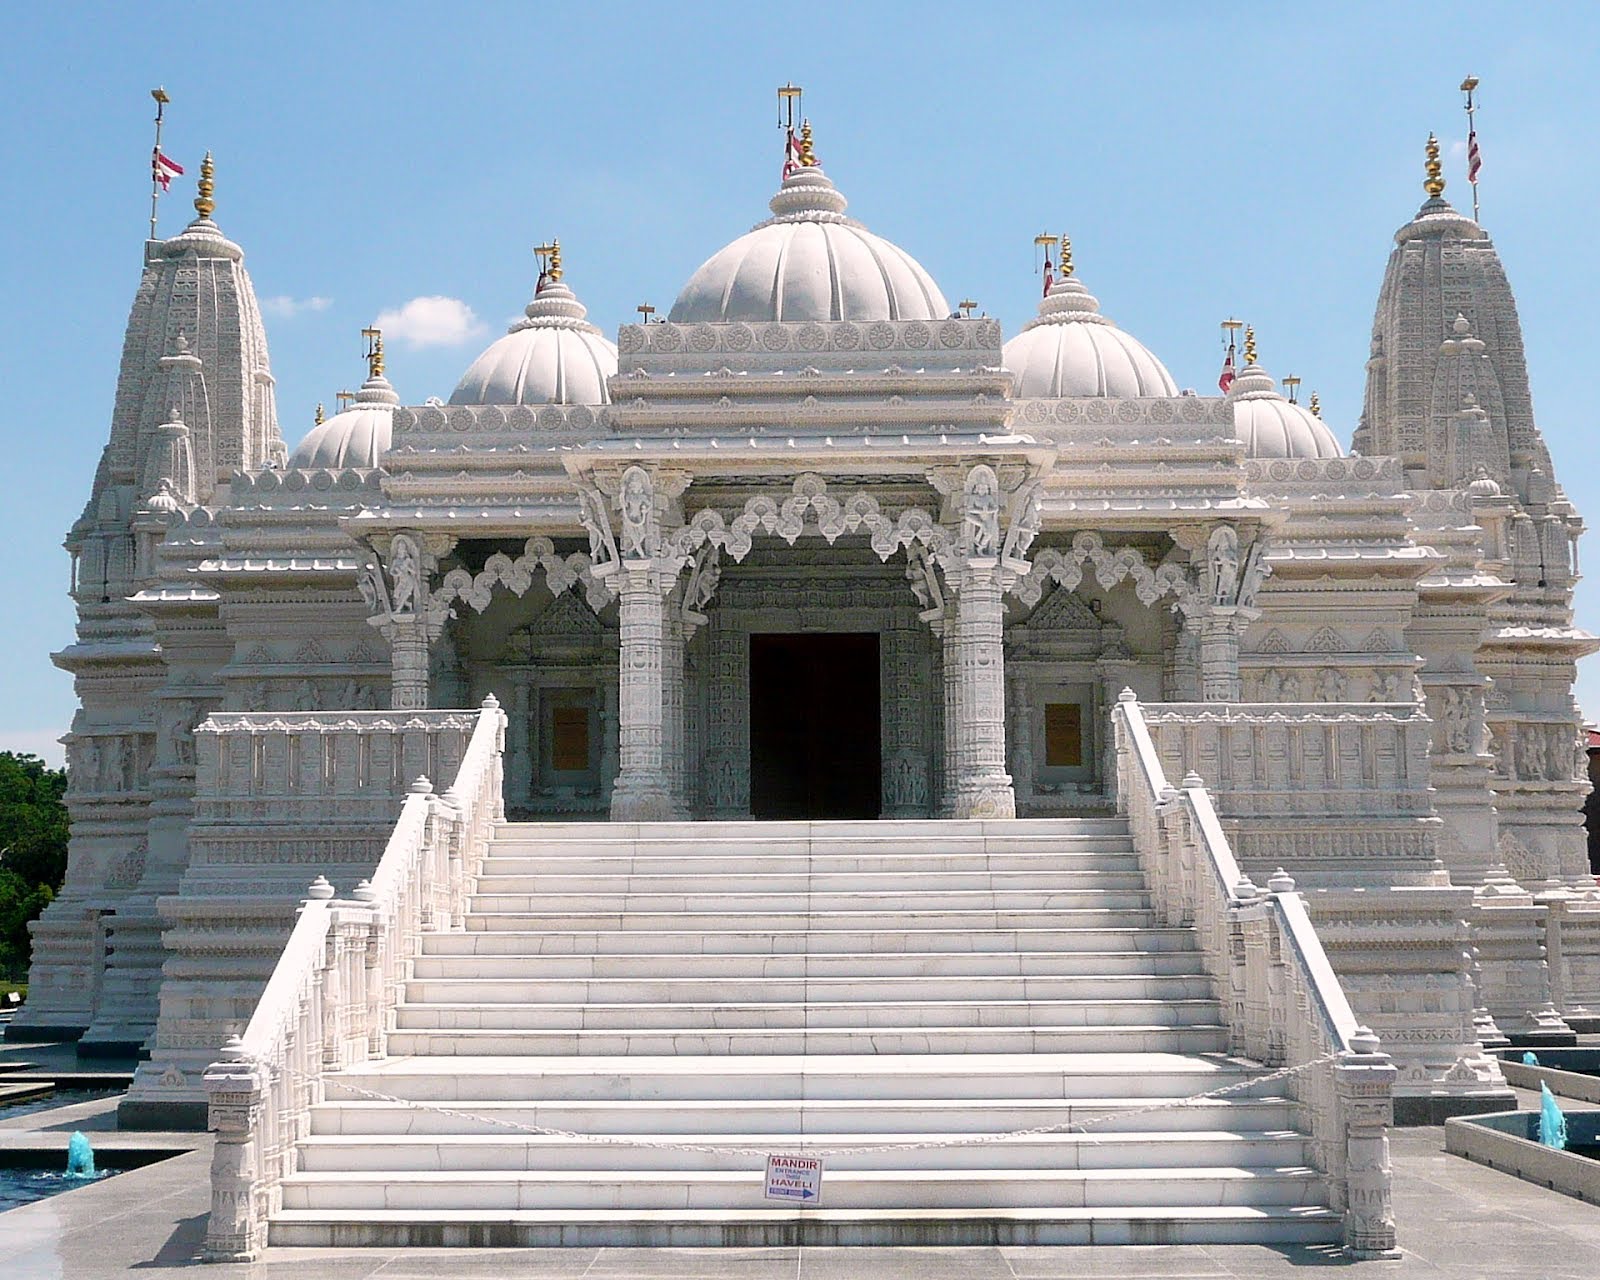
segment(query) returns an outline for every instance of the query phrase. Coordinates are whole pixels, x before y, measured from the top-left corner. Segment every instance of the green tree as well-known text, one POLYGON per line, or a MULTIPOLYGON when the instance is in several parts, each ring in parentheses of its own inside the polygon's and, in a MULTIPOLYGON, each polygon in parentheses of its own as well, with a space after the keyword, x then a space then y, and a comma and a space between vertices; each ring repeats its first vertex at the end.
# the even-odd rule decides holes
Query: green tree
POLYGON ((63 798, 67 782, 65 770, 54 770, 32 755, 0 752, 0 974, 24 970, 32 954, 27 924, 44 910, 62 885, 67 861, 68 819, 63 798))

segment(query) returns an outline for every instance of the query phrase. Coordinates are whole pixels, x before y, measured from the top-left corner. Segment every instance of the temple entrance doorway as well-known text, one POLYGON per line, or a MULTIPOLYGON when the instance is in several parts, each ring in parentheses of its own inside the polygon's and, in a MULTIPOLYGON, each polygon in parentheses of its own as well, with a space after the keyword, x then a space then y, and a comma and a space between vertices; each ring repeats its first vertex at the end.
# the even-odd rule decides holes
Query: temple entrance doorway
POLYGON ((881 772, 879 638, 876 633, 756 634, 750 635, 750 687, 751 815, 760 820, 878 818, 881 810, 881 772))

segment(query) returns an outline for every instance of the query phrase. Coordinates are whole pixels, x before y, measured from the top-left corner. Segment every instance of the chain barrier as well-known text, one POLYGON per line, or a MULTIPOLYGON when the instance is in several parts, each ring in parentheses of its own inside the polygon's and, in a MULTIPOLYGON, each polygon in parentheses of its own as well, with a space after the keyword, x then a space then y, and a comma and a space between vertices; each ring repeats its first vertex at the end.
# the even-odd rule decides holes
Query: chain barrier
MULTIPOLYGON (((1088 1130, 1111 1120, 1129 1120, 1146 1115, 1187 1108, 1280 1080, 1335 1062, 1341 1055, 1334 1053, 1180 1099, 1163 1100, 1129 1111, 1114 1111, 1088 1120, 1063 1122, 995 1133, 972 1134, 915 1142, 886 1142, 828 1147, 805 1146, 805 1135, 777 1135, 810 1155, 826 1157, 850 1154, 870 1154, 976 1146, 1059 1133, 1079 1133, 1098 1143, 1088 1130)), ((410 1109, 529 1134, 586 1143, 710 1154, 740 1155, 763 1158, 780 1148, 776 1145, 761 1148, 705 1143, 689 1143, 625 1135, 587 1134, 412 1100, 327 1077, 304 1072, 286 1065, 280 1068, 303 1080, 334 1085, 340 1090, 368 1100, 398 1104, 410 1109)), ((581 1099, 571 1105, 582 1106, 581 1099)))

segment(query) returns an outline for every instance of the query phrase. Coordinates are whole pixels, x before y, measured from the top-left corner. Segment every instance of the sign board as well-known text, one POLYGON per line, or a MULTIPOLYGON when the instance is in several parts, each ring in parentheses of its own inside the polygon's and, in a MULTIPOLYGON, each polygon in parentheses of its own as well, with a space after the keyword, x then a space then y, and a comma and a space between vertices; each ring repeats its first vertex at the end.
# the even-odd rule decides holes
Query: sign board
POLYGON ((803 1204, 813 1204, 819 1200, 823 1165, 822 1158, 800 1155, 768 1154, 766 1169, 765 1194, 767 1199, 803 1204))

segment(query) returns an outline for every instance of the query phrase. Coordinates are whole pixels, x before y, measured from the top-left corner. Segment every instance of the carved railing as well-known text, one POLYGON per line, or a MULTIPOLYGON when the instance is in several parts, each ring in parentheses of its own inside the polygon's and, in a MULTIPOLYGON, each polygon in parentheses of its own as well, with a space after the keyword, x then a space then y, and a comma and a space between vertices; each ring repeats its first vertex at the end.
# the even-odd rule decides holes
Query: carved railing
POLYGON ((297 1143, 308 1134, 311 1108, 322 1100, 325 1074, 381 1056, 423 933, 464 928, 465 910, 495 825, 504 819, 501 789, 505 716, 492 696, 482 706, 454 783, 441 796, 423 775, 413 781, 392 834, 370 881, 361 881, 349 900, 336 900, 333 887, 319 875, 301 907, 291 936, 242 1036, 230 1037, 205 1077, 210 1127, 217 1135, 212 1164, 212 1206, 205 1248, 208 1260, 233 1261, 256 1259, 266 1246, 268 1221, 281 1205, 282 1180, 295 1170, 297 1143))
POLYGON ((1388 1255, 1395 1245, 1387 1130, 1392 1121, 1395 1068, 1372 1032, 1358 1025, 1291 878, 1279 871, 1261 891, 1240 871, 1206 788, 1193 772, 1175 789, 1168 782, 1136 695, 1125 689, 1114 711, 1119 808, 1127 816, 1137 849, 1150 879, 1156 910, 1167 925, 1194 927, 1209 971, 1226 994, 1231 1050, 1282 1072, 1308 1123, 1313 1164, 1327 1179, 1332 1209, 1343 1214, 1345 1248, 1354 1256, 1388 1255))

